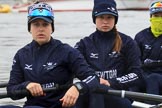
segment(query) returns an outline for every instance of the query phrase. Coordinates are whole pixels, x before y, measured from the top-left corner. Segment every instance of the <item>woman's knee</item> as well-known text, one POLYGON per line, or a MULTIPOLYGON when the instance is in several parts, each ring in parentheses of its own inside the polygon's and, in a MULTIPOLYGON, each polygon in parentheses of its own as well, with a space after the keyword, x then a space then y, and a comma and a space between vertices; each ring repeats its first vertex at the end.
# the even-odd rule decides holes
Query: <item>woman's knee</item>
POLYGON ((160 78, 161 76, 162 78, 162 75, 160 75, 156 73, 154 73, 150 74, 147 78, 147 79, 151 79, 156 80, 160 78))
POLYGON ((105 97, 105 104, 106 108, 132 108, 132 103, 129 99, 117 97, 118 96, 109 96, 109 95, 105 97))

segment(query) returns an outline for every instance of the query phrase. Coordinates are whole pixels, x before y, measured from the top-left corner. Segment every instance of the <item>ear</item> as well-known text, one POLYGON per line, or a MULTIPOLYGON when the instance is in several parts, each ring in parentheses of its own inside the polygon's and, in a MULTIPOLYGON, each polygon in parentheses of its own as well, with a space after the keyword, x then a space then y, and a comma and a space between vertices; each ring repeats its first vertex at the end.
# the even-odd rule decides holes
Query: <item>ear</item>
POLYGON ((53 26, 51 34, 54 33, 55 29, 55 27, 53 26))

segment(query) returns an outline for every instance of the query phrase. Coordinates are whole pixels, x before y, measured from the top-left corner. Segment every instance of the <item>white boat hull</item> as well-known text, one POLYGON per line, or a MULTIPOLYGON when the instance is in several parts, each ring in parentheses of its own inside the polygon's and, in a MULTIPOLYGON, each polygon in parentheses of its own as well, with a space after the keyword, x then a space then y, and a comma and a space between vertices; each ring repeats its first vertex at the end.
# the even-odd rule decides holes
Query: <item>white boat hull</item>
MULTIPOLYGON (((50 0, 46 0, 54 9, 56 11, 91 11, 93 9, 94 1, 92 0, 50 0)), ((129 9, 136 10, 144 10, 148 9, 150 4, 153 0, 114 0, 116 1, 118 10, 131 10, 129 9)), ((13 9, 16 10, 19 12, 27 12, 27 6, 29 5, 27 2, 26 4, 22 4, 22 6, 19 6, 17 7, 13 9)))
POLYGON ((143 9, 149 9, 149 7, 151 3, 153 0, 116 0, 117 6, 117 7, 119 10, 122 9, 133 9, 137 10, 138 8, 138 10, 143 9))

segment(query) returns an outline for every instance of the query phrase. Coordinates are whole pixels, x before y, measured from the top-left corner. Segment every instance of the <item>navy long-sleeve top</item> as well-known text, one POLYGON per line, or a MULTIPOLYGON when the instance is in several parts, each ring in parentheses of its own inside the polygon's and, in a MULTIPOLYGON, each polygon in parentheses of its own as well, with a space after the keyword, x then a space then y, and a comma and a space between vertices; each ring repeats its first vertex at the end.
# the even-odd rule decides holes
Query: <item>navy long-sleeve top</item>
POLYGON ((90 66, 94 69, 96 74, 100 77, 106 79, 110 82, 111 87, 115 89, 128 89, 129 87, 136 86, 143 80, 142 74, 142 71, 140 67, 141 66, 139 49, 138 48, 134 40, 128 36, 122 33, 119 33, 120 37, 121 35, 122 45, 120 53, 113 51, 113 47, 115 38, 114 32, 112 31, 106 32, 102 32, 97 30, 89 36, 82 39, 75 45, 75 49, 76 47, 83 55, 90 66))
MULTIPOLYGON (((53 87, 57 84, 61 85, 68 84, 72 84, 74 76, 75 76, 81 80, 85 81, 81 82, 84 87, 88 91, 98 86, 99 85, 99 81, 93 70, 89 68, 88 64, 87 63, 82 56, 79 51, 73 48, 66 44, 64 44, 60 41, 52 38, 49 43, 40 46, 34 41, 22 48, 17 52, 14 58, 12 68, 10 75, 9 84, 8 82, 7 91, 9 92, 26 89, 27 83, 28 85, 31 81, 32 82, 40 83, 44 88, 48 88, 53 87)), ((46 96, 42 96, 36 97, 28 96, 25 105, 34 105, 46 107, 51 108, 62 108, 59 99, 63 97, 63 96, 67 90, 62 90, 60 91, 54 92, 50 92, 46 93, 46 96)), ((12 99, 16 99, 25 98, 23 97, 25 96, 22 95, 18 96, 11 96, 12 99)))
POLYGON ((141 53, 141 59, 143 64, 146 65, 146 67, 144 67, 144 71, 148 73, 157 72, 157 73, 161 73, 162 71, 162 66, 147 66, 148 65, 151 63, 158 63, 156 64, 161 63, 162 65, 162 36, 156 37, 154 37, 151 31, 151 27, 147 28, 143 30, 136 34, 135 39, 140 49, 141 53))

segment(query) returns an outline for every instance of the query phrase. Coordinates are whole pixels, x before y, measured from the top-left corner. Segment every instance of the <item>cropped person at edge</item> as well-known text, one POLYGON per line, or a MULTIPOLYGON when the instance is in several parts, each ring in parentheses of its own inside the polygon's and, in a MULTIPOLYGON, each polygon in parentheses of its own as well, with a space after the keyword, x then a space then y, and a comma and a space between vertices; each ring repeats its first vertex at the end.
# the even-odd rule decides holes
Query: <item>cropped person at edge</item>
MULTIPOLYGON (((100 84, 102 85, 106 85, 112 89, 125 90, 129 90, 129 88, 140 85, 143 80, 140 57, 140 52, 138 47, 135 41, 129 36, 117 31, 116 25, 118 21, 118 12, 116 6, 116 2, 113 0, 94 0, 94 5, 92 13, 93 22, 96 26, 96 31, 82 39, 75 45, 75 49, 76 48, 81 52, 88 63, 95 71, 95 75, 96 73, 100 78, 100 84)), ((92 93, 93 94, 85 95, 81 96, 77 104, 77 108, 86 108, 85 103, 89 104, 89 108, 132 108, 131 102, 129 99, 125 99, 114 96, 106 95, 100 95, 92 93)))
MULTIPOLYGON (((10 73, 10 77, 7 88, 8 93, 12 96, 10 97, 15 100, 24 98, 24 95, 16 95, 14 91, 20 90, 24 90, 24 89, 28 90, 31 94, 30 96, 27 96, 27 100, 22 108, 66 108, 74 108, 77 100, 80 93, 85 93, 90 92, 98 87, 99 83, 99 79, 97 75, 95 75, 93 70, 89 66, 79 51, 73 48, 66 44, 64 44, 60 41, 56 39, 53 39, 51 35, 54 31, 54 15, 51 6, 46 3, 42 2, 36 2, 28 8, 28 30, 31 34, 33 38, 33 41, 22 48, 15 54, 13 61, 12 69, 10 73), (45 93, 42 88, 50 88, 55 86, 56 84, 60 86, 63 85, 73 85, 69 89, 61 90, 55 92, 53 91, 45 93), (77 82, 73 84, 73 80, 74 76, 83 81, 77 82)), ((21 108, 18 106, 12 106, 9 105, 5 106, 1 106, 0 108, 21 108)))
MULTIPOLYGON (((153 1, 150 6, 150 27, 148 27, 142 30, 135 35, 135 39, 139 47, 141 52, 141 56, 142 66, 145 77, 146 86, 141 86, 139 89, 140 92, 145 92, 151 94, 162 95, 162 1, 160 0, 156 1, 153 1)), ((158 104, 157 102, 153 102, 149 101, 146 103, 153 104, 158 104)))

